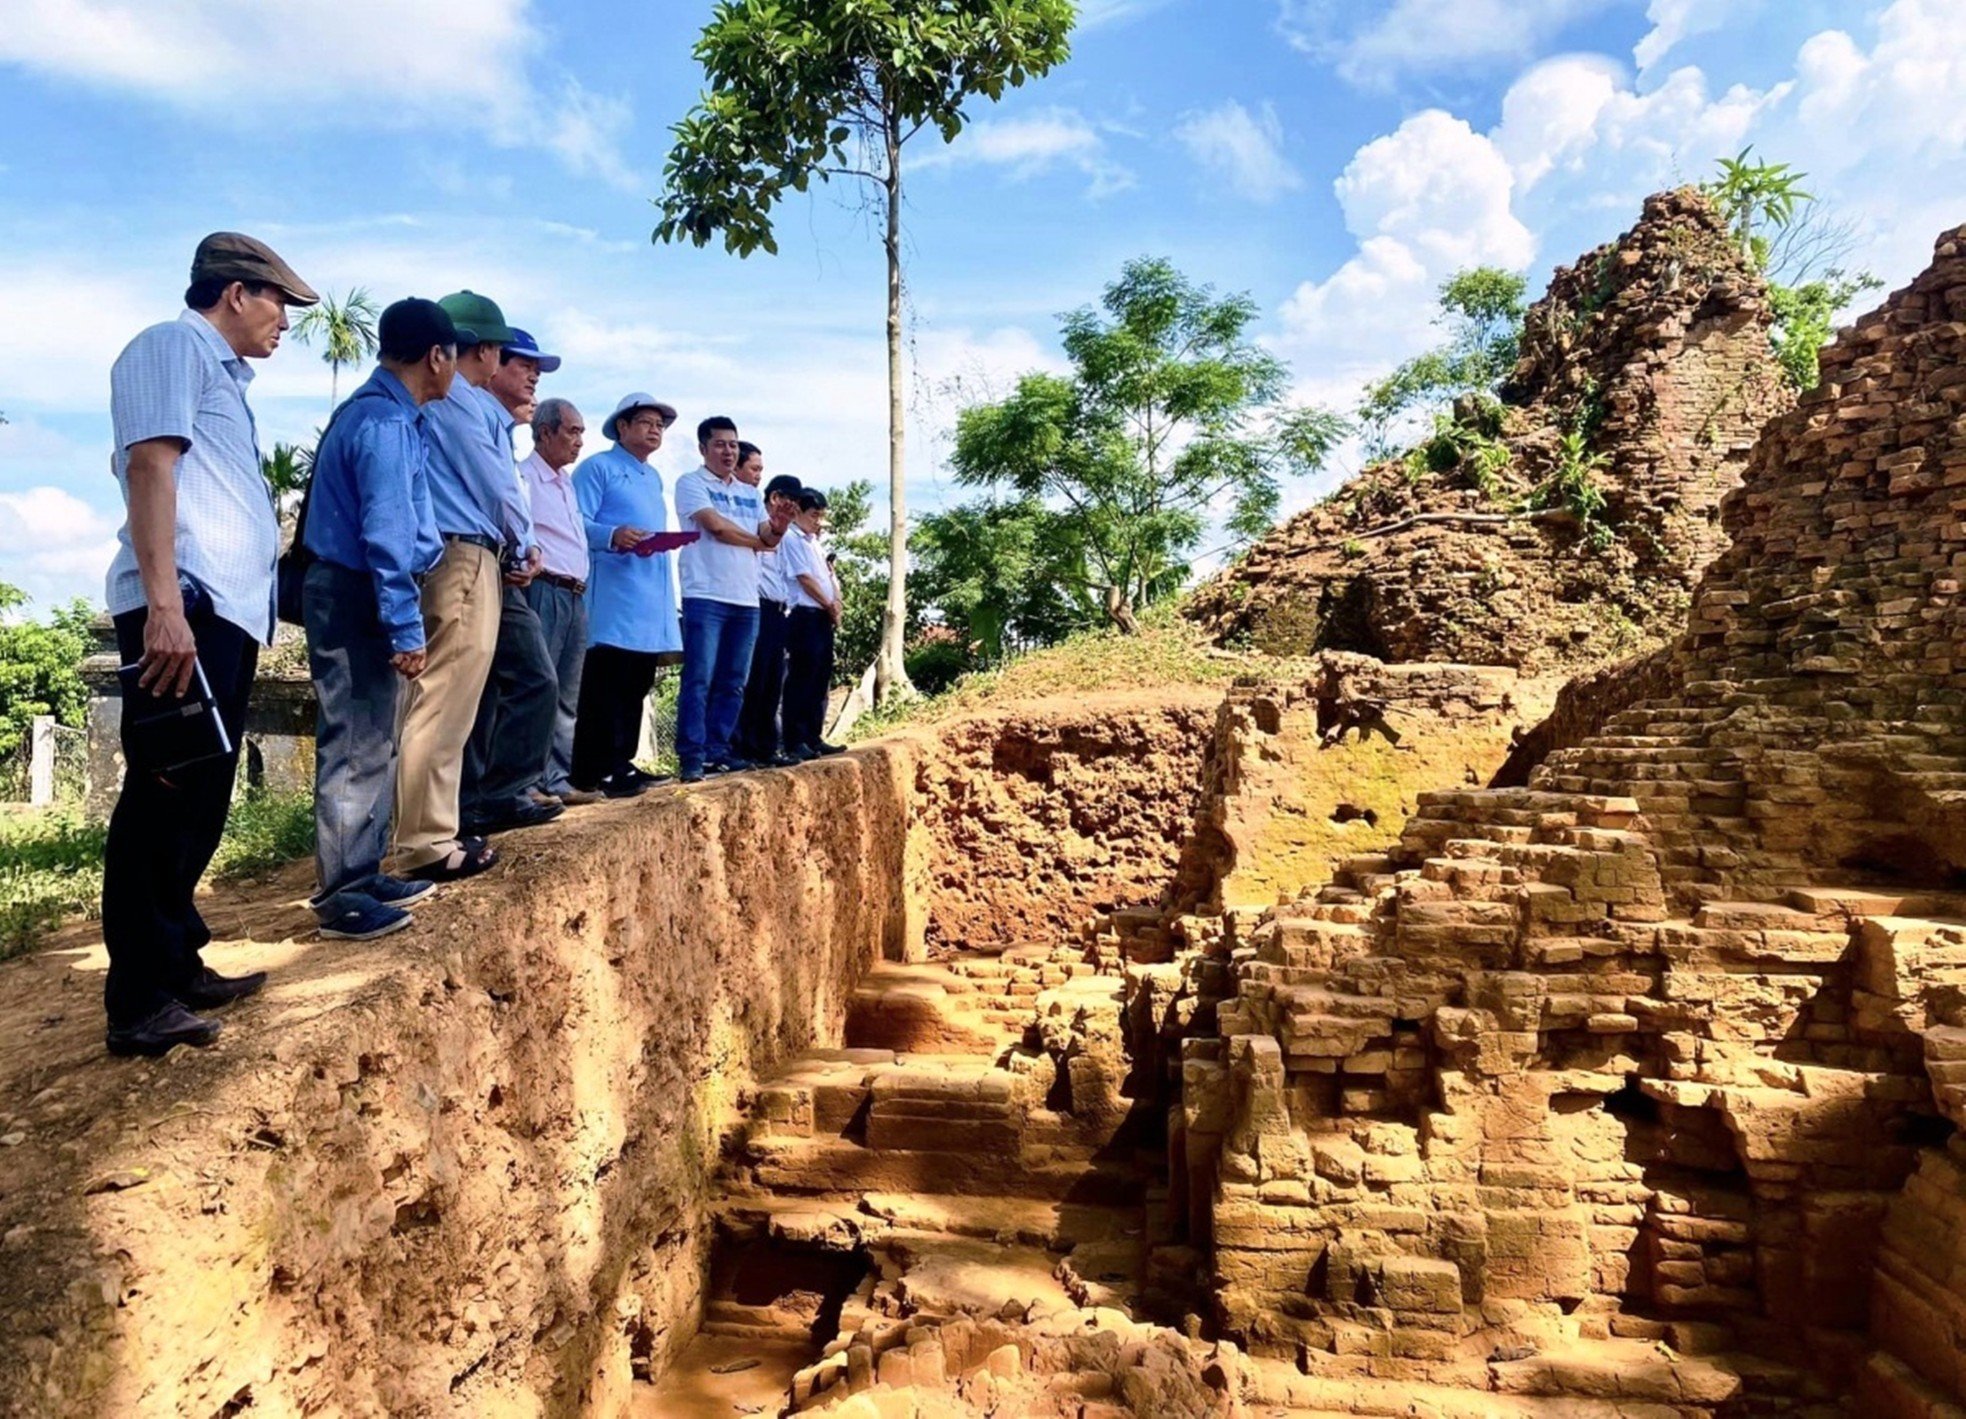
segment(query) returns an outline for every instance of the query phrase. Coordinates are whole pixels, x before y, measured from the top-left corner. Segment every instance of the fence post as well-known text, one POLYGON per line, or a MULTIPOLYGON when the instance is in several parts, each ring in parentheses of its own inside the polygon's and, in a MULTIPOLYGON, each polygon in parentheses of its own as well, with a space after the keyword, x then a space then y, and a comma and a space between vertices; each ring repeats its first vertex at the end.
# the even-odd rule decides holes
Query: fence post
POLYGON ((30 736, 29 801, 31 806, 47 806, 55 801, 55 720, 53 716, 39 715, 31 720, 30 736))

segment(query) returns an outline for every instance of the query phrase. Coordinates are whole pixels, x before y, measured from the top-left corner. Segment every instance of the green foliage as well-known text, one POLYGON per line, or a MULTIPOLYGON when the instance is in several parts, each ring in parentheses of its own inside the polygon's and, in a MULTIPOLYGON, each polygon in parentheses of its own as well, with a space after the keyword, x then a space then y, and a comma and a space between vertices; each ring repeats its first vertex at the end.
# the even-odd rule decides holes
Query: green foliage
POLYGON ((1361 559, 1366 555, 1366 549, 1362 541, 1357 538, 1348 538, 1341 544, 1340 553, 1343 558, 1348 561, 1361 559))
POLYGON ((1850 274, 1833 264, 1815 274, 1813 261, 1798 252, 1814 252, 1817 257, 1846 249, 1845 229, 1825 220, 1815 197, 1799 187, 1806 174, 1792 170, 1789 164, 1751 161, 1751 146, 1732 159, 1720 159, 1716 178, 1702 187, 1715 202, 1750 262, 1767 277, 1775 321, 1770 337, 1786 380, 1800 392, 1813 388, 1819 380, 1819 351, 1834 334, 1835 316, 1859 295, 1883 286, 1869 271, 1850 274))
POLYGON ((293 335, 304 344, 320 345, 323 359, 331 368, 331 411, 338 401, 338 381, 340 368, 360 364, 375 354, 379 348, 376 324, 380 313, 373 300, 364 289, 357 287, 338 300, 332 293, 326 293, 318 304, 308 308, 293 324, 293 335))
POLYGON ((234 880, 267 872, 313 852, 315 844, 315 818, 311 791, 280 793, 252 788, 234 799, 223 837, 210 869, 217 880, 234 880))
MULTIPOLYGON (((850 683, 873 661, 880 647, 888 582, 889 546, 887 532, 870 530, 872 483, 867 480, 856 480, 842 488, 827 491, 829 526, 826 542, 836 555, 835 569, 842 590, 842 620, 835 639, 835 683, 850 683)), ((910 606, 911 630, 918 628, 919 607, 910 606)))
POLYGON ((79 599, 53 611, 45 622, 12 616, 28 603, 23 591, 0 581, 0 759, 17 753, 28 734, 33 717, 52 714, 63 725, 78 726, 84 722, 88 695, 80 674, 80 664, 93 649, 92 611, 79 599))
POLYGON ((0 816, 0 961, 23 952, 64 917, 79 912, 95 913, 99 906, 107 825, 85 821, 73 812, 0 816))
POLYGON ((1754 150, 1750 145, 1733 158, 1719 158, 1717 176, 1702 188, 1714 201, 1744 251, 1759 269, 1767 264, 1769 229, 1780 230, 1796 222, 1799 212, 1816 199, 1800 187, 1800 182, 1808 174, 1794 171, 1790 164, 1750 161, 1754 150))
POLYGON ((951 687, 961 676, 977 668, 977 663, 967 646, 952 635, 944 634, 934 638, 917 641, 907 652, 906 665, 910 681, 925 695, 939 694, 951 687))
POLYGON ((964 647, 973 646, 980 665, 1002 660, 1007 643, 1047 645, 1099 620, 1100 608, 1086 593, 1082 550, 1064 532, 1066 524, 1031 497, 1006 501, 978 500, 920 518, 910 544, 916 560, 911 581, 921 606, 934 609, 964 647))
POLYGON ((1486 266, 1462 270, 1441 285, 1436 323, 1447 327, 1447 343, 1405 362, 1383 379, 1367 386, 1357 414, 1373 456, 1386 455, 1394 426, 1406 413, 1437 408, 1463 393, 1491 391, 1511 371, 1516 361, 1527 304, 1525 276, 1486 266))
POLYGON ((1608 550, 1616 536, 1606 517, 1607 505, 1599 477, 1608 462, 1607 456, 1589 449, 1585 433, 1574 429, 1563 436, 1558 447, 1558 460, 1550 473, 1531 496, 1531 505, 1540 508, 1566 508, 1576 519, 1589 546, 1598 552, 1608 550))
POLYGON ((1266 531, 1276 515, 1279 476, 1311 473, 1345 434, 1345 421, 1320 409, 1287 407, 1288 366, 1247 338, 1258 309, 1246 294, 1223 297, 1190 281, 1164 259, 1131 260, 1100 301, 1063 318, 1063 346, 1074 367, 1070 376, 1027 373, 1006 400, 961 411, 950 461, 959 483, 996 490, 1038 508, 1053 573, 1068 598, 1105 597, 1116 622, 1178 590, 1208 521, 1218 515, 1230 533, 1246 540, 1266 531))
POLYGON ((1509 447, 1477 423, 1467 423, 1446 415, 1436 415, 1432 434, 1405 456, 1405 472, 1408 482, 1419 483, 1430 475, 1454 474, 1459 485, 1476 489, 1490 498, 1502 492, 1502 476, 1513 459, 1509 447))
POLYGON ((1074 9, 1068 0, 721 0, 693 49, 709 83, 696 108, 674 126, 655 240, 703 245, 719 234, 732 253, 775 252, 772 210, 787 191, 805 192, 812 178, 854 177, 885 184, 896 179, 901 146, 925 127, 952 142, 966 123, 965 104, 978 95, 991 100, 1066 59, 1074 9))
POLYGON ((1770 285, 1770 299, 1776 322, 1771 336, 1786 379, 1799 391, 1811 390, 1820 381, 1819 353, 1834 334, 1834 316, 1860 295, 1882 287, 1883 282, 1866 271, 1850 276, 1834 268, 1818 279, 1795 286, 1770 285))

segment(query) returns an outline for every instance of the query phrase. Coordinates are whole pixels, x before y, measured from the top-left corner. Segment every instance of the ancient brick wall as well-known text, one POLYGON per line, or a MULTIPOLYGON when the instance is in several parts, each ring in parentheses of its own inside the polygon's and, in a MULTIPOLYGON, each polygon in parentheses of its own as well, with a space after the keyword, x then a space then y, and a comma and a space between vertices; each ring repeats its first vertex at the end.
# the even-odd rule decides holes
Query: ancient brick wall
POLYGON ((1655 697, 1614 715, 1604 731, 1553 754, 1524 788, 1426 793, 1395 850, 1345 861, 1335 883, 1267 913, 1232 916, 1184 971, 1194 1035, 1181 1043, 1172 1202, 1190 1245, 1212 1246, 1216 1312, 1227 1335, 1323 1376, 1655 1402, 1705 1414, 1833 1413, 1836 1396, 1858 1394, 1856 1413, 1931 1416, 1962 1399, 1958 1346, 1966 1335, 1964 1146, 1947 1141, 1966 1111, 1966 935, 1959 814, 1966 771, 1958 573, 1966 556, 1966 229, 1940 239, 1933 267, 1827 352, 1824 388, 1772 427, 1725 511, 1731 545, 1707 573, 1655 697))
MULTIPOLYGON (((1765 421, 1790 403, 1768 340, 1771 319, 1764 288, 1707 199, 1691 188, 1652 196, 1635 228, 1558 273, 1526 321, 1521 362, 1505 387, 1498 437, 1508 460, 1494 469, 1431 452, 1370 467, 1323 503, 1286 523, 1193 596, 1189 612, 1218 636, 1282 655, 1341 648, 1393 660, 1509 665, 1531 674, 1593 665, 1654 646, 1678 631, 1698 572, 1725 542, 1715 516, 1765 421), (1564 460, 1562 439, 1575 433, 1603 464, 1595 476, 1615 538, 1601 547, 1561 504, 1534 512, 1542 488, 1564 460)), ((1485 416, 1461 410, 1463 431, 1481 427, 1485 416)))

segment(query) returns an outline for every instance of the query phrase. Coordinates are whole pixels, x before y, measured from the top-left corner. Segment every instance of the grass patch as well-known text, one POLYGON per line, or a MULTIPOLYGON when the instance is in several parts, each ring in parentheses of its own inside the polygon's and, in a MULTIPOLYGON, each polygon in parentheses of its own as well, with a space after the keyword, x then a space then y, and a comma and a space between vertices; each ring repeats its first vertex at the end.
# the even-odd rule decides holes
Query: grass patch
POLYGON ((1181 616, 1176 602, 1162 602, 1140 616, 1141 634, 1131 636, 1109 628, 1080 632, 1053 646, 1019 657, 1004 667, 962 675, 946 692, 870 712, 857 721, 846 738, 858 742, 903 725, 932 723, 977 713, 998 704, 1031 699, 1150 688, 1226 685, 1241 674, 1276 664, 1272 658, 1215 647, 1201 628, 1181 616))
POLYGON ((0 960, 30 951, 42 936, 67 916, 80 912, 93 917, 99 910, 106 825, 88 822, 72 811, 10 813, 0 817, 0 960))
MULTIPOLYGON (((74 808, 0 813, 0 961, 32 950, 66 919, 78 915, 93 919, 99 914, 107 824, 85 820, 74 808)), ((221 882, 253 877, 311 853, 314 843, 313 797, 307 792, 281 794, 260 791, 241 794, 233 804, 224 836, 212 863, 211 876, 221 882)))
POLYGON ((230 881, 255 876, 312 853, 316 842, 312 792, 275 793, 263 789, 244 792, 233 801, 224 836, 209 870, 213 880, 230 881))

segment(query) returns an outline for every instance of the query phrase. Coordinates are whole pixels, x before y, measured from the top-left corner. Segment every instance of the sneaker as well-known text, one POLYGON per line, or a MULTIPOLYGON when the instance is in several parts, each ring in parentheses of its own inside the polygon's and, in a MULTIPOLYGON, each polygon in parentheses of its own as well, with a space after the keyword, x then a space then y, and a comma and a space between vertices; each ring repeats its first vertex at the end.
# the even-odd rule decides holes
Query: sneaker
POLYGON ((808 762, 817 756, 814 751, 804 746, 793 745, 783 751, 783 758, 791 765, 796 765, 808 762))
POLYGON ((788 767, 795 766, 805 761, 803 756, 791 751, 779 750, 772 753, 764 762, 770 767, 788 767))
POLYGON ((599 793, 608 799, 631 798, 637 796, 646 791, 649 785, 638 778, 626 773, 604 777, 599 783, 599 793))
POLYGON ((349 909, 318 928, 322 938, 356 941, 372 940, 407 927, 411 921, 409 913, 399 908, 372 901, 349 909))
POLYGON ((816 756, 828 757, 846 753, 846 746, 831 744, 822 740, 808 747, 816 756))
POLYGON ((730 774, 747 772, 757 769, 758 765, 750 760, 738 757, 731 757, 726 759, 711 761, 706 764, 707 771, 713 774, 730 774))
POLYGON ((664 776, 650 772, 636 765, 631 765, 625 773, 645 786, 651 787, 666 781, 664 776))
POLYGON ((111 1055, 159 1057, 179 1044, 203 1048, 214 1043, 221 1031, 221 1023, 194 1014, 182 1004, 174 1000, 149 1017, 131 1026, 109 1028, 106 1033, 106 1045, 111 1055))
POLYGON ((435 882, 382 876, 370 885, 366 894, 381 905, 408 909, 412 909, 430 899, 438 887, 435 882))
POLYGON ((705 776, 705 768, 700 765, 682 765, 678 774, 678 781, 685 784, 692 784, 702 782, 705 776))

